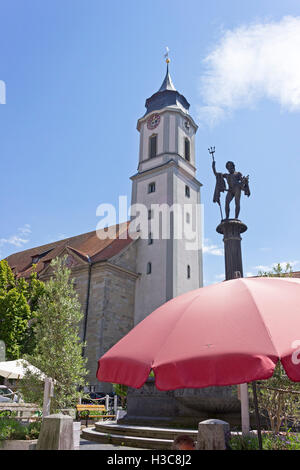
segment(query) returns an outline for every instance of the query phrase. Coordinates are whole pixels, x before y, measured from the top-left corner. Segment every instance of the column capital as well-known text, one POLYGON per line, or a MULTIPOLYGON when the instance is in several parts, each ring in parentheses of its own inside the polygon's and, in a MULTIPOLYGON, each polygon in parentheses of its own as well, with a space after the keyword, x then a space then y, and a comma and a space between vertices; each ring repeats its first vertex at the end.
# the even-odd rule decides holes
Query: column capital
POLYGON ((238 219, 223 219, 216 229, 217 232, 224 235, 224 239, 226 239, 238 236, 246 231, 248 227, 242 222, 238 219))

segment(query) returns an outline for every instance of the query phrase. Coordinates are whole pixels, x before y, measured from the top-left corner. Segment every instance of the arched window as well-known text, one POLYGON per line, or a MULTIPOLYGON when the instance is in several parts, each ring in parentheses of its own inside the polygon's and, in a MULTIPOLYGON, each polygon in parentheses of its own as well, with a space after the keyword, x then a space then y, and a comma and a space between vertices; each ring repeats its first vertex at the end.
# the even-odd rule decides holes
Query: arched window
POLYGON ((185 159, 188 161, 190 161, 190 142, 188 138, 185 138, 185 151, 184 156, 185 154, 185 159))
POLYGON ((147 265, 147 273, 148 275, 151 274, 152 270, 152 266, 151 262, 148 262, 147 265))
POLYGON ((148 193, 152 193, 155 192, 155 182, 153 182, 149 184, 148 187, 148 193))
POLYGON ((191 270, 190 265, 187 265, 187 278, 190 279, 191 275, 191 270))
POLYGON ((185 193, 186 197, 190 198, 190 187, 186 185, 185 188, 185 193))
POLYGON ((149 158, 153 158, 156 157, 157 153, 157 136, 158 135, 154 134, 149 138, 149 158))

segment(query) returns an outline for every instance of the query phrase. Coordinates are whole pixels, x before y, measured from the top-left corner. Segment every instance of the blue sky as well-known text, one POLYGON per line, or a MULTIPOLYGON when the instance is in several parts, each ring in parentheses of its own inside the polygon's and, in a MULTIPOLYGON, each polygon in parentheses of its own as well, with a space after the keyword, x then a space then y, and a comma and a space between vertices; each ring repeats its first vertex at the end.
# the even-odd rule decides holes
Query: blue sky
POLYGON ((244 273, 257 273, 259 266, 267 267, 277 262, 294 262, 294 269, 300 269, 299 236, 299 179, 300 169, 299 146, 300 109, 300 2, 296 0, 196 0, 182 1, 104 0, 1 0, 0 59, 0 79, 6 83, 6 105, 0 104, 1 205, 0 258, 26 248, 96 229, 96 207, 103 202, 117 204, 118 196, 131 194, 130 176, 136 172, 138 153, 137 119, 143 115, 145 99, 159 89, 165 73, 164 52, 167 45, 170 49, 172 78, 176 87, 191 103, 191 114, 199 126, 197 137, 197 177, 203 184, 205 254, 204 259, 204 277, 207 284, 222 279, 224 271, 221 236, 214 231, 219 219, 219 208, 212 203, 214 180, 207 148, 216 145, 217 169, 222 170, 227 160, 233 160, 238 170, 250 176, 252 196, 242 200, 241 219, 250 227, 243 237, 244 273))

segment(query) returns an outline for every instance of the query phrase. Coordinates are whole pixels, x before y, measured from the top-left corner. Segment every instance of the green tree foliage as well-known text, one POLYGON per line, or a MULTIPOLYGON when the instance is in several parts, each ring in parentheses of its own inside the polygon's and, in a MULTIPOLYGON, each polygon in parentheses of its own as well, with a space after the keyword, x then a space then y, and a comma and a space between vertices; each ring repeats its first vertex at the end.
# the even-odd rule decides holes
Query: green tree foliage
MULTIPOLYGON (((276 366, 273 376, 269 379, 258 383, 258 399, 260 411, 268 420, 272 431, 277 434, 281 427, 287 428, 300 421, 300 384, 290 381, 285 372, 280 362, 276 366)), ((293 274, 291 265, 288 262, 284 268, 279 262, 270 272, 264 272, 260 271, 258 275, 265 277, 292 277, 293 274)))
POLYGON ((113 384, 113 389, 116 395, 117 395, 121 398, 121 402, 122 408, 124 408, 126 407, 127 395, 128 390, 128 386, 120 384, 113 384))
POLYGON ((300 419, 300 384, 290 381, 281 364, 279 362, 276 366, 273 376, 269 380, 258 382, 258 400, 261 413, 263 415, 267 418, 271 429, 277 435, 282 427, 286 430, 295 425, 300 419))
MULTIPOLYGON (((35 328, 36 347, 33 354, 26 357, 28 361, 39 369, 47 376, 53 378, 56 382, 54 387, 55 395, 51 402, 52 410, 74 406, 81 395, 80 389, 85 385, 85 379, 87 372, 85 368, 86 360, 82 356, 82 343, 79 336, 79 325, 83 317, 79 301, 70 276, 70 271, 65 265, 64 258, 58 258, 52 261, 53 274, 51 278, 45 285, 44 293, 39 300, 37 311, 38 321, 35 328)), ((27 371, 22 387, 22 392, 25 399, 41 404, 43 400, 43 390, 40 382, 36 376, 27 371)))
POLYGON ((284 268, 280 263, 277 263, 272 269, 272 270, 268 272, 266 271, 260 271, 258 272, 258 276, 265 277, 292 277, 293 273, 291 264, 287 262, 284 268))
POLYGON ((24 354, 32 352, 34 345, 34 326, 37 319, 36 305, 44 289, 44 283, 38 280, 35 272, 33 271, 28 282, 22 278, 16 279, 11 269, 6 260, 0 261, 0 339, 4 341, 6 345, 6 355, 7 359, 12 360, 22 357, 24 354))

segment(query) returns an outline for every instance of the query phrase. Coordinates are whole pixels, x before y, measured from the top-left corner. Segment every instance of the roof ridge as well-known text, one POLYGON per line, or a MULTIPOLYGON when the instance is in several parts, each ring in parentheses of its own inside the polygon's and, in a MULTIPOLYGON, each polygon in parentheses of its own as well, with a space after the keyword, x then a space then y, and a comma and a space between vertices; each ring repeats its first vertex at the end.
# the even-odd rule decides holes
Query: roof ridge
POLYGON ((124 246, 132 241, 128 233, 128 228, 130 221, 126 221, 119 224, 112 225, 106 229, 115 227, 115 235, 113 238, 101 239, 97 234, 96 230, 60 240, 36 247, 31 248, 9 255, 6 259, 10 266, 15 268, 16 275, 20 275, 24 274, 25 276, 31 272, 32 262, 33 258, 39 255, 43 252, 48 252, 45 257, 38 261, 36 270, 38 274, 43 272, 44 268, 44 263, 50 261, 56 257, 61 255, 66 249, 76 254, 85 261, 89 259, 96 258, 102 259, 101 252, 112 246, 112 255, 118 253, 124 246), (124 241, 121 234, 127 233, 124 241))

